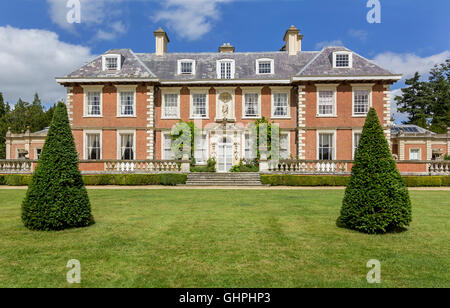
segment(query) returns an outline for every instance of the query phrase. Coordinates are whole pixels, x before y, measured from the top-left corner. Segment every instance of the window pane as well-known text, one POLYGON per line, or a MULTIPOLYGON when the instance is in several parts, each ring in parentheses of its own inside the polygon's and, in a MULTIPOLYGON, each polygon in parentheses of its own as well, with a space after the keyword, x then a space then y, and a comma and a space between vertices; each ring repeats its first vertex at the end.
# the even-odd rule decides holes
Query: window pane
POLYGON ((87 159, 90 160, 96 160, 100 159, 101 155, 100 154, 101 150, 100 139, 100 134, 87 134, 87 159))
POLYGON ((181 73, 184 74, 192 74, 193 70, 193 62, 181 62, 181 73))
POLYGON ((134 93, 132 92, 122 92, 120 93, 121 97, 121 115, 134 115, 134 93))
POLYGON ((259 111, 258 104, 258 94, 245 94, 245 116, 250 117, 254 117, 258 116, 258 109, 259 111))
POLYGON ((232 62, 220 62, 220 78, 223 79, 231 79, 232 77, 232 62))
POLYGON ((319 154, 319 160, 332 160, 333 158, 334 147, 333 146, 333 134, 319 134, 319 148, 318 146, 319 154))
POLYGON ((194 157, 197 163, 205 163, 207 160, 207 149, 208 147, 207 138, 206 134, 201 136, 195 136, 194 151, 194 157))
POLYGON ((268 74, 272 73, 271 68, 271 61, 259 61, 258 70, 259 70, 259 74, 268 74))
POLYGON ((347 54, 337 54, 336 57, 336 67, 349 67, 349 55, 347 54))
POLYGON ((106 58, 106 68, 109 70, 117 70, 118 66, 118 62, 116 57, 109 57, 111 58, 106 58))
POLYGON ((280 158, 283 159, 288 159, 289 157, 289 134, 281 134, 280 137, 280 158))
POLYGON ((100 92, 88 92, 87 95, 87 114, 90 115, 99 115, 101 114, 100 105, 100 92))
POLYGON ((363 115, 367 113, 369 109, 369 91, 355 91, 354 94, 354 114, 356 114, 363 115))
POLYGON ((124 160, 133 160, 134 158, 134 147, 133 143, 134 135, 132 134, 121 134, 121 159, 124 160))
POLYGON ((164 105, 165 103, 164 110, 164 116, 170 118, 174 118, 178 117, 178 94, 165 94, 164 97, 164 105))
POLYGON ((334 104, 334 95, 333 91, 319 91, 319 95, 318 112, 319 115, 332 115, 334 114, 333 110, 334 104))
POLYGON ((193 94, 193 116, 196 117, 205 117, 207 116, 206 109, 206 99, 207 95, 205 94, 193 94))
POLYGON ((173 160, 175 155, 174 156, 174 152, 172 148, 172 136, 169 134, 165 134, 164 137, 164 159, 167 160, 173 160))
POLYGON ((275 93, 273 97, 274 101, 274 115, 277 116, 287 116, 288 114, 288 94, 286 93, 275 93))
POLYGON ((420 160, 420 150, 418 149, 411 149, 410 152, 410 160, 420 160))
POLYGON ((354 148, 353 154, 354 152, 354 157, 356 154, 356 152, 360 141, 361 133, 355 133, 354 136, 354 140, 353 144, 354 148))

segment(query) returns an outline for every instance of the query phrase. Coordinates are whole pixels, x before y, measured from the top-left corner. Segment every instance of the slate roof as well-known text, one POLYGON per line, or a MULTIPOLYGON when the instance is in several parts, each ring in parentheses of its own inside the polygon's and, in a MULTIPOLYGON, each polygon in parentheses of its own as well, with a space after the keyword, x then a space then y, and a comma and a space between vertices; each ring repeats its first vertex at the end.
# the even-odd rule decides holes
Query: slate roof
POLYGON ((309 63, 300 71, 298 72, 297 76, 373 76, 377 76, 381 75, 386 76, 393 75, 391 72, 378 66, 369 60, 359 55, 344 47, 326 47, 309 63), (352 52, 352 68, 333 68, 333 53, 339 51, 345 51, 352 52))
POLYGON ((234 53, 168 53, 163 56, 157 56, 153 54, 136 54, 143 61, 145 65, 153 70, 160 80, 189 80, 212 79, 217 79, 216 61, 223 59, 231 59, 235 60, 235 79, 288 79, 294 75, 318 54, 318 52, 301 52, 294 56, 289 56, 287 52, 259 52, 245 53, 238 52, 234 53), (196 61, 196 75, 177 75, 177 62, 182 59, 191 59, 196 61), (264 75, 256 75, 256 59, 268 58, 274 60, 274 74, 264 75))
POLYGON ((102 56, 98 57, 91 62, 85 65, 79 69, 66 76, 69 78, 152 78, 156 77, 149 68, 145 66, 137 56, 129 49, 114 49, 106 52, 104 55, 113 54, 120 54, 122 57, 122 65, 120 71, 102 71, 102 56))
POLYGON ((435 133, 423 128, 416 125, 410 124, 405 124, 401 125, 394 125, 391 129, 391 133, 396 135, 400 134, 407 135, 436 135, 435 133))
POLYGON ((102 78, 131 78, 153 78, 162 81, 173 81, 212 80, 217 79, 216 66, 216 61, 222 59, 235 59, 235 80, 286 80, 297 76, 301 77, 314 76, 396 76, 387 70, 380 67, 361 56, 353 52, 353 68, 333 68, 332 61, 333 51, 351 51, 344 47, 327 47, 320 51, 302 51, 294 56, 289 56, 286 51, 270 52, 200 53, 167 53, 162 56, 157 56, 153 53, 135 53, 129 49, 118 49, 110 50, 104 54, 122 54, 122 69, 118 71, 102 71, 102 57, 100 56, 64 78, 70 79, 85 78, 89 79, 102 78), (182 59, 191 59, 196 61, 196 75, 177 75, 177 62, 182 59), (266 75, 256 74, 256 59, 267 58, 274 60, 274 74, 266 75))

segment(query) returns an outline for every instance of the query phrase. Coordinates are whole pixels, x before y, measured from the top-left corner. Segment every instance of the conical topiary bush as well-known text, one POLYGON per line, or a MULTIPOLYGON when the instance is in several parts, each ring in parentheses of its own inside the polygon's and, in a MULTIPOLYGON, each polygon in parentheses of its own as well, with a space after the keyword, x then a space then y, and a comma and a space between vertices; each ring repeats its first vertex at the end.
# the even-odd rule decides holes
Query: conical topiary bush
POLYGON ((32 230, 61 230, 69 228, 84 227, 93 224, 94 220, 91 214, 90 202, 78 166, 78 158, 65 104, 60 102, 56 107, 46 140, 37 166, 22 205, 22 220, 25 226, 32 230))
POLYGON ((407 188, 396 166, 375 110, 371 108, 367 116, 355 157, 354 165, 351 172, 351 179, 346 189, 340 216, 338 220, 338 225, 366 233, 385 233, 392 230, 405 228, 411 221, 411 204, 407 188))

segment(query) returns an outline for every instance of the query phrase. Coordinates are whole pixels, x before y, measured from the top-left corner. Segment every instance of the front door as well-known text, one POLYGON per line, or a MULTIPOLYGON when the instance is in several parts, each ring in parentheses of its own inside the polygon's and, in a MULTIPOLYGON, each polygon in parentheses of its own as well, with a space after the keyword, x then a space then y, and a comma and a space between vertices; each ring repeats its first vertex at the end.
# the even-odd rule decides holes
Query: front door
POLYGON ((218 172, 227 172, 231 169, 233 156, 232 155, 232 144, 230 143, 220 143, 218 147, 218 172))

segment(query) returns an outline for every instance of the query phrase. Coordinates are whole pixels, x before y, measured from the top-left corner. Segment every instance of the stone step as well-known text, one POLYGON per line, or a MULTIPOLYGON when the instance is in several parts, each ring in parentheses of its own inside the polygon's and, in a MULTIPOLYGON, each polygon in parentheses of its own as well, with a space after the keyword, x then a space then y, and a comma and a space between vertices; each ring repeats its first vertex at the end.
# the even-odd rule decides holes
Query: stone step
POLYGON ((259 173, 189 173, 186 184, 188 186, 262 186, 259 173))

